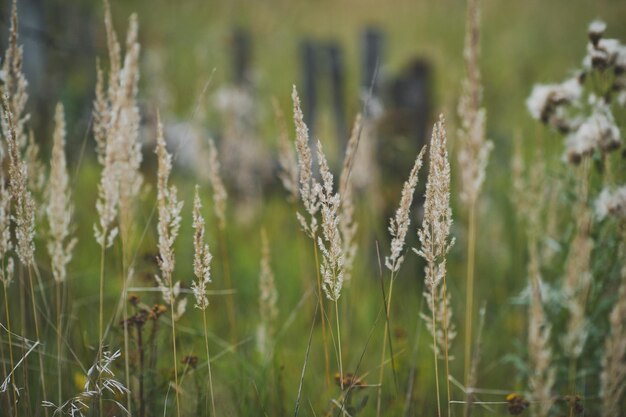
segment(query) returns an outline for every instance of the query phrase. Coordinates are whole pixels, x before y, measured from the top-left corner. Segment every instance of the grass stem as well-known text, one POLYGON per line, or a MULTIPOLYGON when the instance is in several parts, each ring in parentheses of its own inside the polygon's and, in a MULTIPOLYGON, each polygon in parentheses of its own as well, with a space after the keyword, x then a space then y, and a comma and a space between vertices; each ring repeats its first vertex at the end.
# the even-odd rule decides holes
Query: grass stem
POLYGON ((323 296, 321 282, 318 253, 316 241, 316 236, 313 236, 313 244, 316 268, 316 273, 318 293, 318 299, 320 315, 320 319, 322 324, 322 330, 324 350, 325 360, 325 378, 326 386, 328 387, 330 383, 330 368, 328 348, 326 328, 324 317, 324 313, 323 296))
MULTIPOLYGON (((9 357, 11 369, 14 369, 14 362, 13 349, 12 334, 10 317, 8 299, 8 289, 6 284, 3 285, 4 293, 5 313, 6 317, 7 329, 8 333, 8 337, 9 357)), ((15 408, 15 416, 18 417, 18 410, 16 394, 12 388, 8 389, 10 390, 9 396, 11 403, 11 409, 15 408)))
POLYGON ((211 362, 209 350, 208 337, 208 330, 206 316, 206 308, 203 312, 203 322, 204 332, 205 346, 207 358, 208 377, 209 389, 209 393, 211 400, 212 417, 217 417, 214 398, 211 367, 211 362))
MULTIPOLYGON (((37 311, 37 306, 35 296, 35 288, 33 283, 32 274, 32 266, 29 265, 28 269, 28 273, 31 297, 31 301, 33 310, 33 317, 34 321, 35 329, 36 340, 42 343, 40 338, 39 323, 37 311)), ((48 399, 47 398, 47 391, 46 387, 43 354, 41 349, 37 349, 39 362, 39 366, 41 382, 41 386, 44 400, 48 399)), ((49 414, 47 406, 46 408, 45 406, 44 411, 45 416, 48 417, 49 414)))
POLYGON ((472 201, 469 208, 467 252, 467 273, 466 300, 465 323, 464 358, 464 382, 466 387, 469 381, 471 362, 472 327, 473 321, 474 282, 475 266, 476 225, 476 202, 472 201))

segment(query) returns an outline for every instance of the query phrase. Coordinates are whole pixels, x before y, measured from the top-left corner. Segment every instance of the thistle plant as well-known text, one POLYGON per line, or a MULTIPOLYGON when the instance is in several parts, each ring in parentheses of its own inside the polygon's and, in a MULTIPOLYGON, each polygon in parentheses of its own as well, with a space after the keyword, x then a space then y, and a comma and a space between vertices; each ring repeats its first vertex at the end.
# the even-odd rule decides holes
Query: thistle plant
POLYGON ((596 154, 606 159, 610 153, 623 147, 620 131, 616 124, 614 113, 615 105, 622 106, 626 101, 626 46, 616 39, 603 38, 607 25, 601 21, 594 21, 589 25, 588 36, 587 53, 583 59, 581 67, 574 76, 558 84, 540 84, 535 86, 526 102, 527 107, 532 117, 550 126, 565 135, 565 146, 564 159, 573 164, 579 164, 584 159, 596 154))

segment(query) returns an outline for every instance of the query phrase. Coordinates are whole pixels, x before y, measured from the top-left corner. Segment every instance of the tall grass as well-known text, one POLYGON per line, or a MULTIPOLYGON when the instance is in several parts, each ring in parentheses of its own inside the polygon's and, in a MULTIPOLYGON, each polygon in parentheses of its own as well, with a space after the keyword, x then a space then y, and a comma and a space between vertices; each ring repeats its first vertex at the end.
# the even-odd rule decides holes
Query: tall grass
MULTIPOLYGON (((466 77, 459 101, 459 143, 451 147, 443 114, 435 121, 427 147, 410 151, 416 156, 386 233, 377 232, 383 223, 368 207, 385 198, 372 192, 359 177, 368 167, 355 169, 362 132, 385 131, 357 115, 343 153, 322 136, 310 138, 295 85, 292 90, 295 144, 284 126, 279 136, 280 176, 266 185, 253 215, 243 220, 237 203, 251 201, 232 183, 233 169, 248 170, 246 177, 263 176, 248 166, 221 165, 225 148, 220 140, 195 141, 197 155, 208 154, 206 183, 190 186, 197 175, 174 164, 185 157, 168 125, 169 112, 146 118, 139 106, 140 39, 137 15, 130 16, 124 47, 118 41, 109 4, 104 2, 104 28, 108 53, 106 66, 97 61, 92 133, 96 153, 70 175, 64 106, 56 105, 49 164, 43 164, 29 124, 27 81, 22 69, 23 51, 19 45, 15 2, 0 81, 2 100, 0 194, 0 278, 3 288, 0 340, 2 415, 19 416, 287 415, 285 410, 295 409, 294 415, 388 416, 417 415, 455 416, 460 404, 464 415, 527 414, 538 417, 588 415, 616 416, 624 407, 626 384, 625 306, 626 270, 626 195, 621 124, 626 116, 626 45, 606 37, 607 25, 595 21, 588 29, 589 42, 580 73, 562 83, 535 86, 527 102, 529 116, 547 125, 526 147, 517 142, 508 182, 514 190, 511 208, 519 222, 500 232, 484 213, 495 215, 500 190, 482 186, 496 177, 486 170, 491 151, 507 156, 486 140, 488 128, 481 87, 493 81, 479 72, 479 0, 469 0, 466 23, 466 77), (505 279, 482 264, 512 258, 511 234, 522 268, 505 279), (296 254, 295 222, 314 246, 308 255, 296 254), (428 165, 424 203, 417 204, 418 175, 423 163, 428 165), (390 247, 383 263, 390 273, 387 286, 382 278, 382 260, 373 255, 380 242, 390 247), (479 299, 486 301, 476 327, 474 306, 479 299), (283 182, 289 197, 271 187, 279 179, 283 182), (208 242, 216 241, 220 255, 214 260, 208 242), (460 307, 466 307, 462 327, 455 322, 460 307), (464 334, 463 347, 454 345, 457 331, 464 334), (214 281, 215 260, 224 280, 214 281), (202 208, 211 206, 215 214, 205 219, 202 208), (194 201, 188 213, 183 212, 184 201, 194 201), (191 295, 196 309, 185 308, 191 295), (453 245, 459 235, 467 245, 453 245), (405 256, 410 246, 418 256, 405 256), (304 211, 294 207, 299 197, 304 211), (428 341, 418 337, 425 328, 428 341)), ((263 104, 250 94, 239 104, 263 104)))

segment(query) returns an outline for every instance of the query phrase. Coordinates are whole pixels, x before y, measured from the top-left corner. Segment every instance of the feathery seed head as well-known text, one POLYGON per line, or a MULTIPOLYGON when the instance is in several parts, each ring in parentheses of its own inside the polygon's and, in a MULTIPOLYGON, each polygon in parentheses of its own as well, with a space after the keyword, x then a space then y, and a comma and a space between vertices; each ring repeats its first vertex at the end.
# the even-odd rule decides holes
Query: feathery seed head
POLYGON ((278 311, 277 304, 278 294, 275 282, 274 274, 271 268, 271 257, 269 243, 265 229, 261 229, 261 247, 262 255, 260 264, 259 287, 259 304, 260 322, 257 334, 257 341, 259 350, 262 355, 266 356, 270 353, 275 333, 275 327, 278 316, 278 311))
POLYGON ((322 179, 323 185, 316 182, 314 191, 318 196, 321 214, 322 237, 318 237, 318 245, 322 253, 322 263, 320 266, 320 270, 323 281, 323 288, 328 298, 332 301, 338 301, 345 277, 345 271, 343 247, 341 236, 339 229, 339 211, 341 199, 338 193, 334 194, 333 189, 333 176, 330 172, 326 158, 323 152, 321 141, 317 142, 317 154, 319 163, 320 173, 322 179))
POLYGON ((206 292, 206 285, 211 282, 211 276, 210 265, 212 258, 208 244, 204 243, 205 227, 205 222, 201 212, 202 207, 199 195, 199 188, 196 184, 195 192, 193 214, 193 227, 195 231, 194 236, 194 273, 197 279, 192 284, 192 290, 196 299, 196 307, 204 311, 208 305, 208 300, 206 292))
POLYGON ((15 213, 14 220, 16 224, 15 234, 17 239, 17 253, 20 260, 23 265, 28 266, 34 262, 34 255, 35 247, 34 243, 35 229, 35 203, 31 193, 28 188, 28 174, 27 165, 22 159, 17 141, 14 121, 12 113, 9 106, 9 97, 5 94, 2 101, 3 116, 3 120, 7 128, 5 139, 8 147, 9 161, 9 192, 14 203, 15 207, 15 213))
POLYGON ((53 136, 53 143, 48 194, 48 203, 46 209, 47 218, 50 229, 50 237, 48 243, 48 249, 52 262, 52 270, 54 279, 58 282, 63 282, 66 278, 66 265, 71 259, 73 249, 76 243, 76 238, 70 238, 70 227, 73 210, 69 187, 69 181, 65 153, 65 137, 66 133, 63 104, 59 103, 56 108, 55 117, 55 128, 53 136))
POLYGON ((344 257, 344 279, 347 283, 351 279, 354 261, 357 250, 356 236, 358 225, 354 219, 355 206, 354 203, 354 185, 352 180, 353 176, 351 173, 358 147, 362 126, 362 119, 361 114, 357 114, 348 143, 341 173, 339 180, 339 193, 341 196, 341 204, 339 216, 339 228, 343 245, 344 257))
POLYGON ((318 185, 313 177, 312 170, 312 155, 309 143, 308 129, 304 121, 304 117, 300 105, 300 100, 295 85, 293 85, 292 97, 294 109, 294 122, 296 129, 296 149, 298 161, 300 190, 300 196, 306 210, 310 216, 310 223, 308 223, 300 213, 297 213, 297 217, 304 231, 309 237, 314 238, 318 227, 316 215, 320 208, 320 204, 316 189, 318 185))
POLYGON ((162 274, 156 277, 159 287, 163 293, 165 301, 173 307, 176 299, 180 292, 180 282, 173 283, 173 272, 175 265, 174 242, 179 232, 183 202, 178 202, 176 187, 168 184, 170 172, 172 168, 171 156, 167 151, 160 116, 158 114, 157 129, 157 141, 156 152, 158 160, 157 185, 158 227, 157 225, 159 254, 158 263, 162 274))
POLYGON ((220 163, 217 149, 212 138, 209 138, 209 150, 210 182, 213 189, 213 195, 215 215, 218 219, 220 229, 224 229, 226 225, 226 205, 227 193, 220 174, 220 163))
POLYGON ((433 128, 429 152, 429 173, 427 182, 422 226, 418 231, 418 236, 420 243, 420 249, 413 249, 418 255, 424 258, 427 264, 425 268, 425 287, 424 296, 435 320, 423 315, 429 329, 436 343, 433 348, 437 354, 449 346, 456 333, 451 321, 452 313, 450 308, 449 293, 446 294, 445 287, 439 285, 446 277, 446 256, 454 241, 449 241, 449 235, 452 222, 450 203, 450 168, 446 146, 447 139, 443 115, 441 115, 433 128), (434 320, 441 325, 436 326, 434 320))
POLYGON ((274 109, 275 115, 279 130, 278 141, 278 159, 281 169, 279 173, 279 177, 284 187, 289 193, 289 198, 291 202, 297 202, 299 194, 298 185, 298 165, 297 160, 293 146, 290 142, 284 115, 275 97, 272 101, 274 109))
POLYGON ((403 186, 399 207, 396 211, 395 217, 390 218, 389 231, 392 238, 390 255, 385 258, 385 266, 393 273, 397 272, 400 268, 404 259, 402 253, 406 239, 406 235, 410 224, 410 211, 413 200, 414 192, 418 182, 418 174, 422 166, 423 161, 423 157, 426 147, 423 147, 417 156, 409 176, 403 186))

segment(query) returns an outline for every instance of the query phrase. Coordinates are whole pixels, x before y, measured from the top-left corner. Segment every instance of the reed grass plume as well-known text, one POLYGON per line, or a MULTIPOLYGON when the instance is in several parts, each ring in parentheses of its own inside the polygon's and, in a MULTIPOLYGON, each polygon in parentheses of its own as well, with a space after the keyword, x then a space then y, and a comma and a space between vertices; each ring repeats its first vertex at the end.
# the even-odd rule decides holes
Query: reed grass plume
POLYGON ((622 279, 615 305, 612 310, 609 317, 610 333, 605 342, 605 349, 602 358, 602 370, 600 376, 600 395, 602 403, 602 417, 610 417, 619 415, 623 408, 623 398, 626 391, 626 265, 621 270, 622 279))
POLYGON ((105 1, 105 22, 110 63, 108 85, 105 93, 104 86, 104 76, 98 61, 97 68, 96 97, 94 102, 93 119, 93 129, 98 160, 103 166, 98 192, 98 200, 96 206, 99 216, 99 224, 94 226, 95 238, 102 247, 110 247, 120 231, 124 240, 129 235, 134 211, 134 202, 141 188, 143 179, 139 169, 142 161, 141 144, 138 137, 140 117, 136 99, 139 76, 139 53, 140 47, 137 41, 138 26, 136 14, 130 16, 126 42, 126 52, 122 63, 121 48, 113 27, 109 4, 105 1), (114 224, 118 218, 118 225, 114 224))
POLYGON ((8 287, 12 281, 13 258, 7 255, 13 248, 13 244, 11 238, 11 194, 6 188, 5 182, 2 174, 0 174, 0 260, 6 260, 7 264, 6 269, 0 268, 0 280, 5 287, 8 287))
POLYGON ((482 92, 481 77, 479 65, 480 51, 480 13, 479 0, 469 0, 467 17, 464 54, 467 77, 463 82, 462 94, 458 106, 458 112, 461 123, 461 128, 458 133, 460 141, 459 153, 458 157, 461 176, 461 197, 463 201, 473 204, 477 199, 484 181, 486 168, 491 151, 494 143, 485 140, 485 133, 486 111, 482 105, 482 92))
POLYGON ((277 307, 278 293, 275 281, 275 277, 271 267, 271 256, 269 242, 265 228, 261 229, 261 255, 259 281, 259 312, 260 320, 257 331, 257 346, 262 356, 266 357, 271 353, 275 335, 275 331, 279 312, 277 307))
POLYGON ((450 166, 446 146, 447 140, 444 116, 440 115, 439 120, 434 124, 429 153, 429 171, 426 189, 424 208, 424 217, 421 228, 417 231, 420 244, 419 249, 412 249, 427 262, 425 270, 425 287, 424 296, 434 318, 422 315, 431 334, 436 341, 434 348, 437 355, 446 350, 456 334, 455 328, 451 320, 452 314, 449 304, 449 293, 444 296, 444 286, 440 286, 446 275, 446 257, 454 242, 454 238, 450 239, 450 230, 452 223, 452 214, 450 204, 450 166), (436 326, 437 321, 441 326, 436 326))
POLYGON ((290 141, 287 126, 283 112, 279 105, 275 97, 272 101, 274 109, 275 117, 278 128, 278 161, 281 169, 278 175, 283 186, 289 194, 289 201, 296 202, 299 196, 298 183, 298 164, 296 155, 293 146, 290 141))
POLYGON ((298 162, 298 174, 300 186, 299 190, 301 199, 306 210, 310 217, 309 223, 300 212, 296 213, 297 218, 303 230, 310 238, 314 239, 318 227, 317 214, 320 209, 320 203, 317 193, 318 184, 313 176, 312 165, 312 153, 309 144, 309 139, 308 128, 305 123, 303 114, 301 108, 300 99, 294 84, 292 91, 292 95, 294 118, 294 122, 296 130, 296 150, 298 162))
POLYGON ((218 151, 212 138, 209 138, 209 160, 210 172, 209 177, 212 189, 213 189, 213 201, 215 214, 218 220, 218 226, 222 231, 226 226, 226 201, 228 196, 220 173, 220 165, 218 151))
POLYGON ((418 175, 423 163, 423 158, 426 148, 424 146, 417 156, 408 178, 405 182, 403 186, 400 202, 394 217, 390 218, 388 230, 392 238, 391 245, 390 255, 385 258, 385 266, 393 273, 397 272, 400 268, 403 262, 404 258, 403 252, 407 234, 410 224, 410 211, 413 200, 414 192, 418 182, 418 175))
POLYGON ((343 245, 344 259, 344 278, 345 282, 349 282, 351 278, 358 247, 356 240, 356 236, 358 228, 358 224, 354 218, 355 211, 354 192, 354 187, 352 170, 359 145, 362 128, 362 115, 357 113, 347 145, 341 173, 339 180, 339 194, 341 198, 339 218, 339 229, 343 245))
POLYGON ((589 327, 588 319, 586 314, 587 302, 592 283, 591 260, 594 241, 591 237, 592 219, 592 214, 587 202, 588 194, 588 174, 587 163, 582 168, 578 203, 575 207, 576 225, 576 232, 571 243, 565 266, 565 279, 563 284, 562 291, 569 314, 566 332, 563 338, 563 344, 565 352, 570 358, 578 358, 582 353, 588 335, 589 327))
POLYGON ((210 252, 209 246, 205 241, 205 222, 201 212, 202 208, 201 201, 199 195, 199 186, 196 184, 195 191, 193 213, 194 243, 194 260, 193 269, 197 280, 192 283, 191 288, 195 297, 196 301, 195 307, 204 310, 208 307, 209 302, 207 296, 207 284, 211 283, 211 265, 212 255, 210 252))
POLYGON ((551 327, 543 307, 541 267, 539 240, 542 228, 542 216, 543 206, 540 202, 544 201, 543 188, 545 177, 545 164, 540 154, 536 156, 532 165, 526 173, 520 157, 519 159, 520 169, 525 177, 519 178, 520 186, 523 182, 523 196, 518 196, 519 202, 518 211, 525 220, 528 244, 528 275, 530 290, 528 321, 529 385, 534 402, 532 406, 535 414, 539 417, 547 417, 554 402, 554 397, 552 393, 556 379, 556 370, 553 363, 553 355, 550 343, 551 327))
MULTIPOLYGON (((28 82, 23 71, 23 48, 18 45, 18 23, 17 0, 13 0, 11 12, 8 44, 2 62, 2 68, 0 80, 0 94, 7 96, 7 108, 11 111, 14 121, 13 134, 20 150, 24 149, 27 145, 27 138, 25 125, 31 117, 26 111, 26 106, 28 99, 28 82)), ((3 119, 2 124, 2 129, 4 137, 8 137, 10 133, 8 124, 3 119)), ((3 152, 7 150, 1 150, 0 156, 4 157, 3 152)))
MULTIPOLYGON (((28 186, 32 193, 38 196, 44 191, 44 187, 46 183, 46 169, 44 164, 40 158, 40 148, 36 141, 32 130, 29 130, 28 135, 28 141, 24 155, 24 159, 28 167, 29 174, 28 179, 28 186)), ((42 217, 40 211, 42 210, 38 210, 35 216, 38 218, 42 217)))
POLYGON ((69 187, 69 179, 65 154, 65 138, 66 134, 64 110, 63 106, 60 102, 56 107, 55 116, 55 127, 53 135, 53 143, 48 191, 46 212, 49 226, 48 252, 51 257, 53 278, 58 282, 66 281, 67 274, 66 267, 72 257, 72 251, 78 239, 71 236, 71 222, 74 209, 71 200, 71 195, 69 187))
POLYGON ((538 417, 547 417, 554 401, 552 392, 555 382, 555 369, 552 363, 552 350, 550 346, 550 338, 551 328, 544 311, 541 291, 542 281, 540 271, 536 242, 531 240, 529 251, 529 277, 531 285, 531 295, 529 311, 529 333, 528 337, 531 371, 529 377, 529 383, 535 403, 534 404, 535 412, 538 417))
POLYGON ((262 195, 262 181, 271 174, 270 156, 265 145, 265 141, 258 137, 256 121, 260 106, 256 103, 252 88, 241 85, 225 85, 218 88, 214 96, 214 105, 220 116, 222 123, 222 131, 220 145, 221 163, 224 168, 223 177, 226 182, 239 198, 233 201, 237 203, 238 214, 242 215, 254 209, 262 195))
POLYGON ((322 253, 322 262, 320 266, 320 271, 323 281, 323 288, 328 299, 336 302, 340 296, 345 277, 345 257, 339 225, 340 221, 339 212, 341 201, 339 193, 334 193, 333 177, 322 148, 322 144, 318 140, 317 147, 317 154, 322 184, 318 184, 315 191, 318 195, 320 206, 322 236, 318 237, 318 245, 322 253))
MULTIPOLYGON (((179 233, 183 203, 178 201, 176 186, 168 184, 172 166, 171 155, 167 152, 165 140, 163 136, 163 127, 159 118, 157 128, 157 141, 156 152, 158 160, 157 185, 158 226, 157 224, 159 257, 158 262, 161 274, 156 276, 157 283, 167 304, 174 308, 176 299, 180 293, 180 282, 174 282, 173 275, 175 264, 174 242, 179 233)), ((175 318, 180 317, 184 311, 185 298, 178 303, 175 318)))
POLYGON ((29 266, 34 263, 35 241, 35 202, 31 193, 28 187, 28 168, 21 156, 19 146, 17 140, 13 115, 9 107, 9 99, 5 94, 2 99, 3 115, 3 120, 7 127, 8 134, 5 138, 7 144, 9 160, 8 168, 9 178, 9 188, 15 211, 13 219, 15 224, 15 234, 17 242, 16 249, 17 254, 20 261, 24 266, 29 266))

